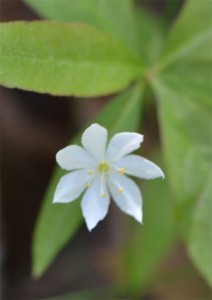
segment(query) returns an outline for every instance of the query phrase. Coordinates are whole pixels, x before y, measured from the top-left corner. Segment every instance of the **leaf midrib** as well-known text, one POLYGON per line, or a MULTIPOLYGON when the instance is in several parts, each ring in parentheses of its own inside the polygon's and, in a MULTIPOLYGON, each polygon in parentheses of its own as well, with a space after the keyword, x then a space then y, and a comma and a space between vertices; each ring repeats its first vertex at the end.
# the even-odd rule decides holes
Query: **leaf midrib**
POLYGON ((166 56, 157 64, 153 67, 154 71, 158 72, 163 70, 164 69, 170 64, 174 62, 176 60, 180 58, 180 56, 184 56, 186 53, 187 52, 194 52, 191 50, 193 50, 197 47, 206 39, 212 34, 211 29, 202 32, 193 39, 190 39, 189 42, 182 46, 178 48, 173 52, 166 56))
POLYGON ((98 65, 113 66, 117 66, 128 65, 132 67, 132 68, 136 68, 138 69, 137 65, 129 62, 119 61, 120 62, 115 61, 111 62, 111 59, 103 61, 101 59, 99 60, 76 60, 60 59, 44 58, 31 57, 15 56, 5 55, 1 55, 1 59, 2 58, 13 61, 21 58, 22 61, 20 62, 26 61, 30 61, 33 65, 33 63, 42 62, 58 64, 65 65, 69 64, 71 65, 76 64, 98 65))

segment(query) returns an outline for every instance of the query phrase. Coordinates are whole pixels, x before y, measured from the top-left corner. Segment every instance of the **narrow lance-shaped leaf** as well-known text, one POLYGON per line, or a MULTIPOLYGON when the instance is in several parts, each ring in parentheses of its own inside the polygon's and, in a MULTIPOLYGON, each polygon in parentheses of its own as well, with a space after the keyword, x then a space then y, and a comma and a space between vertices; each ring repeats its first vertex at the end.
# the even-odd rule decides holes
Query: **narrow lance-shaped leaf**
POLYGON ((137 10, 135 15, 136 17, 137 31, 138 29, 140 39, 139 40, 139 50, 142 61, 145 66, 153 65, 157 61, 161 54, 164 46, 164 42, 166 34, 166 27, 164 23, 155 15, 144 9, 140 8, 141 9, 137 10))
MULTIPOLYGON (((206 183, 210 173, 211 150, 211 137, 209 128, 211 124, 210 112, 197 104, 187 95, 172 86, 166 86, 162 81, 155 83, 155 89, 160 100, 160 120, 164 144, 164 148, 170 180, 176 201, 177 215, 182 234, 189 247, 190 240, 189 238, 192 227, 193 210, 206 183)), ((203 242, 197 238, 196 244, 203 242)), ((209 235, 206 239, 209 240, 209 235)))
POLYGON ((202 103, 206 109, 211 109, 212 105, 211 99, 212 89, 211 78, 212 80, 212 52, 209 50, 212 49, 212 20, 210 6, 208 0, 200 3, 196 1, 188 1, 181 13, 170 33, 161 62, 156 67, 156 71, 161 70, 160 78, 162 76, 167 85, 172 85, 177 89, 184 90, 185 94, 188 94, 190 98, 198 103, 202 103))
MULTIPOLYGON (((33 245, 33 272, 36 277, 43 273, 58 253, 73 236, 82 221, 82 213, 81 213, 79 201, 75 201, 69 204, 63 205, 56 205, 52 204, 53 197, 57 183, 64 173, 60 168, 57 168, 49 185, 43 204, 35 231, 33 245)), ((140 87, 137 87, 112 100, 95 119, 90 122, 97 122, 109 129, 109 134, 113 135, 117 132, 126 130, 135 131, 139 123, 141 106, 141 92, 140 87)), ((71 143, 80 143, 80 135, 71 143)))
POLYGON ((195 263, 195 264, 199 269, 205 278, 207 278, 209 284, 212 286, 212 254, 211 256, 212 248, 212 224, 211 220, 212 204, 212 198, 211 200, 212 192, 212 178, 209 178, 208 182, 205 188, 201 194, 200 193, 199 199, 194 209, 194 213, 192 219, 191 232, 189 240, 189 252, 195 263))
MULTIPOLYGON (((124 268, 121 275, 125 280, 123 281, 124 287, 132 295, 136 297, 145 293, 145 289, 148 284, 157 273, 158 266, 166 256, 174 241, 176 236, 172 203, 172 198, 166 178, 163 182, 159 180, 152 181, 142 188, 142 193, 145 200, 143 204, 144 206, 144 225, 142 229, 133 223, 128 225, 130 236, 125 250, 122 264, 124 268)), ((152 160, 157 161, 157 158, 152 160)))
POLYGON ((59 22, 54 22, 42 21, 40 22, 23 22, 5 23, 0 25, 0 83, 8 87, 15 87, 32 91, 57 95, 96 96, 115 92, 124 88, 142 72, 137 61, 122 44, 111 38, 105 34, 90 26, 81 24, 70 24, 59 22))
POLYGON ((211 40, 212 34, 211 25, 212 27, 211 9, 211 5, 210 1, 204 1, 202 2, 190 0, 185 3, 177 20, 169 34, 169 37, 166 44, 164 53, 162 57, 162 60, 159 64, 159 69, 163 68, 173 62, 180 59, 192 60, 196 57, 203 59, 211 59, 211 51, 208 50, 211 49, 212 42, 211 40))
POLYGON ((133 0, 123 0, 119 1, 109 0, 42 0, 26 0, 24 1, 43 17, 49 19, 71 22, 82 22, 94 26, 104 32, 115 38, 120 40, 134 53, 138 56, 140 54, 138 46, 138 34, 135 19, 133 0))
MULTIPOLYGON (((210 49, 211 45, 210 35, 212 22, 210 4, 207 0, 200 3, 197 1, 188 1, 178 18, 170 34, 165 51, 159 64, 152 70, 151 83, 156 95, 159 100, 159 117, 168 172, 175 200, 177 218, 182 235, 190 252, 195 265, 197 266, 208 282, 211 282, 211 274, 208 270, 208 266, 205 262, 204 256, 208 254, 198 250, 202 244, 206 245, 211 239, 209 229, 202 234, 202 230, 196 232, 196 236, 195 247, 191 246, 192 240, 190 236, 195 236, 194 229, 194 217, 197 204, 200 200, 203 193, 206 188, 206 184, 210 176, 211 148, 211 117, 210 113, 211 109, 211 83, 212 69, 211 64, 212 58, 210 49)), ((201 220, 208 218, 206 210, 202 209, 201 220)), ((202 227, 206 228, 209 226, 205 223, 202 227)))
MULTIPOLYGON (((155 81, 154 84, 155 90, 160 100, 159 115, 163 137, 164 149, 167 161, 169 176, 170 174, 170 182, 177 201, 177 205, 185 211, 195 203, 198 195, 204 186, 210 172, 210 143, 211 139, 209 130, 210 126, 210 112, 198 105, 187 95, 172 86, 167 87, 163 81, 155 81), (188 205, 186 210, 187 203, 188 205)), ((186 225, 184 229, 188 228, 186 225)))

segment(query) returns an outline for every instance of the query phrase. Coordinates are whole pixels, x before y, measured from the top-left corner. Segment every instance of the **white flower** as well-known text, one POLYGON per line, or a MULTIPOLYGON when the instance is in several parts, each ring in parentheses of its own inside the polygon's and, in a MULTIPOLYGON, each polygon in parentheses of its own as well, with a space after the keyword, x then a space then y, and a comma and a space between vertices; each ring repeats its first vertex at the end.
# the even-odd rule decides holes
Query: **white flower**
POLYGON ((137 221, 142 222, 142 198, 140 190, 133 180, 125 175, 128 175, 146 179, 151 179, 159 177, 164 177, 162 170, 153 163, 146 159, 137 155, 130 155, 128 154, 139 148, 143 140, 143 135, 136 133, 124 132, 116 134, 110 141, 107 147, 107 139, 108 133, 105 128, 97 124, 93 124, 85 130, 82 136, 82 147, 76 145, 68 146, 58 152, 56 156, 57 163, 64 169, 71 172, 62 177, 56 189, 53 202, 56 203, 65 203, 70 202, 76 199, 85 191, 82 199, 81 206, 82 210, 87 226, 90 231, 95 227, 100 220, 104 219, 108 211, 111 196, 122 211, 134 217, 137 221))

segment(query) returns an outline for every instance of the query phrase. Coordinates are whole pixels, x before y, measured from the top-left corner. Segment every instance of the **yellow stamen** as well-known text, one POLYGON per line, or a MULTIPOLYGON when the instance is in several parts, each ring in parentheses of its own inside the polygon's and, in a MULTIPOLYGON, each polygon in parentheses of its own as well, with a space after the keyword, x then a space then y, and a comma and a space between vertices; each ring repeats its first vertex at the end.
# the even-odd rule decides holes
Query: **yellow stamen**
POLYGON ((101 195, 104 199, 106 196, 105 192, 104 194, 101 195))
POLYGON ((93 173, 93 171, 89 170, 88 173, 90 175, 94 174, 93 173))
POLYGON ((90 188, 91 186, 91 184, 89 182, 87 185, 87 188, 90 188))
POLYGON ((120 187, 118 190, 121 194, 124 190, 123 189, 123 188, 120 187))
POLYGON ((119 173, 122 175, 124 175, 125 169, 123 167, 119 169, 119 173))

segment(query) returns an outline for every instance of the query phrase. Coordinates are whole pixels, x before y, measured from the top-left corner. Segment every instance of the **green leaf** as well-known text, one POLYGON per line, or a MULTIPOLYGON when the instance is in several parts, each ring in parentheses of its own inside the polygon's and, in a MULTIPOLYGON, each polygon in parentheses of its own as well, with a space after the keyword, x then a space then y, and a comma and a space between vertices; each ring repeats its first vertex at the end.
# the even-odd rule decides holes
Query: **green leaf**
MULTIPOLYGON (((33 274, 36 276, 40 276, 46 269, 64 245, 71 239, 78 228, 82 220, 82 215, 79 201, 74 201, 73 203, 64 205, 53 205, 52 201, 56 186, 59 180, 64 173, 60 168, 57 168, 49 185, 43 204, 35 231, 33 245, 33 274)), ((111 101, 95 119, 90 121, 99 123, 107 128, 108 128, 110 136, 120 131, 135 131, 139 124, 141 108, 141 95, 142 93, 140 85, 128 91, 111 101)), ((71 143, 79 143, 81 134, 71 143)))
POLYGON ((164 46, 164 42, 166 34, 166 27, 164 23, 155 15, 149 12, 142 8, 141 8, 136 11, 136 22, 138 30, 139 38, 139 49, 140 55, 142 62, 145 66, 149 66, 153 65, 157 61, 161 54, 164 46))
POLYGON ((139 55, 137 30, 135 22, 134 8, 131 0, 116 1, 112 0, 25 0, 32 8, 45 18, 64 21, 71 22, 81 22, 89 24, 122 41, 130 48, 132 52, 139 55))
MULTIPOLYGON (((211 133, 209 129, 211 126, 211 119, 210 110, 207 110, 201 103, 201 99, 194 100, 192 95, 184 91, 183 85, 178 87, 166 83, 160 80, 155 80, 154 85, 155 90, 160 100, 159 115, 163 139, 164 149, 167 165, 170 183, 176 199, 176 212, 182 235, 189 246, 190 241, 189 236, 193 226, 192 221, 193 211, 200 194, 204 188, 210 173, 211 151, 211 133)), ((208 236, 205 242, 209 240, 208 236)), ((201 243, 200 239, 197 243, 201 243)))
POLYGON ((5 86, 10 87, 16 87, 27 90, 44 93, 49 93, 55 95, 72 95, 89 97, 111 93, 121 90, 126 86, 142 72, 137 61, 122 44, 111 38, 94 28, 87 25, 79 24, 70 24, 59 22, 52 22, 44 21, 42 22, 23 22, 5 23, 0 25, 0 83, 5 86))
POLYGON ((206 60, 211 58, 211 51, 210 51, 212 44, 211 36, 212 32, 211 28, 212 24, 211 11, 211 2, 207 1, 199 2, 200 1, 188 0, 182 10, 180 15, 177 20, 175 25, 170 32, 169 36, 163 56, 161 61, 158 66, 159 69, 163 68, 167 65, 174 61, 181 59, 192 60, 196 57, 206 60))
POLYGON ((186 243, 194 263, 205 277, 207 281, 211 283, 211 265, 209 245, 211 238, 211 232, 209 228, 209 200, 202 200, 207 190, 206 184, 210 176, 211 150, 211 100, 212 88, 211 84, 212 72, 212 67, 211 63, 212 59, 210 48, 211 48, 211 24, 212 20, 211 16, 210 3, 206 1, 200 3, 196 1, 188 1, 181 13, 175 25, 171 31, 161 62, 154 69, 151 74, 152 84, 154 90, 159 100, 159 117, 170 183, 176 200, 176 215, 178 220, 181 233, 186 243))
POLYGON ((211 220, 212 204, 211 198, 212 194, 212 178, 210 178, 204 190, 200 195, 199 199, 194 209, 194 212, 192 220, 191 232, 190 237, 188 250, 194 262, 208 282, 212 287, 212 254, 211 256, 212 248, 212 224, 211 220))
POLYGON ((196 102, 196 104, 201 106, 203 105, 205 109, 211 109, 212 107, 211 94, 212 96, 212 66, 210 61, 201 61, 198 59, 196 59, 192 62, 184 61, 172 64, 164 70, 160 76, 166 82, 167 86, 172 86, 178 89, 183 89, 185 95, 189 95, 192 100, 196 102))
MULTIPOLYGON (((146 287, 156 274, 157 267, 165 257, 174 241, 176 235, 175 232, 172 199, 168 186, 167 178, 161 182, 161 179, 146 182, 142 190, 143 198, 143 202, 144 224, 141 226, 133 223, 129 229, 130 237, 127 242, 128 246, 123 260, 124 270, 122 270, 122 277, 124 271, 125 277, 124 285, 130 295, 137 296, 143 294, 146 287)), ((152 159, 155 163, 156 159, 152 159)))
POLYGON ((193 97, 185 93, 182 87, 177 88, 158 79, 157 82, 155 79, 154 86, 155 90, 160 101, 159 115, 163 139, 164 148, 171 185, 177 201, 178 206, 185 210, 188 203, 187 209, 195 203, 197 195, 202 189, 207 179, 210 169, 210 145, 211 137, 209 129, 211 124, 210 111, 207 110, 196 101, 193 101, 193 97))
POLYGON ((209 1, 205 1, 201 3, 197 1, 188 1, 178 18, 175 25, 171 31, 161 61, 155 68, 156 73, 160 72, 160 79, 162 77, 166 84, 173 86, 177 89, 183 89, 184 93, 189 95, 190 98, 205 106, 205 109, 211 109, 211 102, 212 86, 211 82, 212 76, 212 52, 208 49, 212 49, 212 19, 209 1))
POLYGON ((209 130, 211 124, 210 120, 211 96, 211 78, 212 74, 211 61, 211 53, 204 50, 210 48, 210 43, 208 39, 208 35, 211 31, 211 21, 209 3, 205 1, 201 3, 194 1, 188 1, 178 18, 175 25, 171 31, 163 57, 164 60, 156 68, 158 74, 152 76, 152 86, 159 100, 159 114, 164 144, 164 149, 167 161, 168 170, 170 175, 170 182, 175 195, 182 220, 184 236, 187 236, 191 226, 187 226, 191 219, 192 211, 193 207, 197 200, 198 194, 203 189, 209 173, 211 137, 209 130), (198 164, 198 172, 195 170, 198 164))

